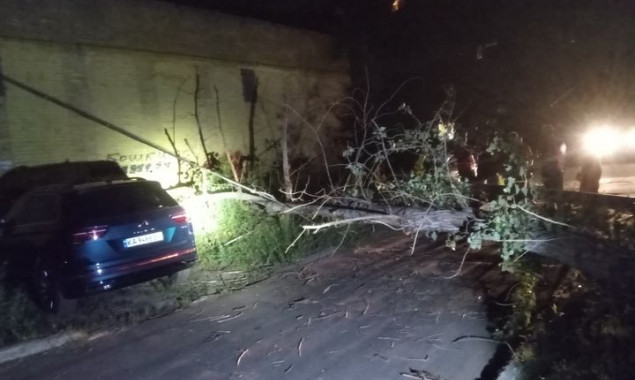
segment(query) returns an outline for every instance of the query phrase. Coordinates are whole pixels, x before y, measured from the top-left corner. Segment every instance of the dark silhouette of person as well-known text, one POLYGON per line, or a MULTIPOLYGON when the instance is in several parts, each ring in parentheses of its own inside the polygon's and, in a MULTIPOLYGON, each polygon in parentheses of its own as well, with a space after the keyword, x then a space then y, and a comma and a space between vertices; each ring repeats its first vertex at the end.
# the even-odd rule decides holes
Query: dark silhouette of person
POLYGON ((548 150, 546 159, 543 164, 541 172, 544 185, 546 189, 563 191, 564 163, 566 151, 566 146, 563 142, 558 144, 555 144, 548 150))
POLYGON ((580 172, 579 172, 577 177, 580 182, 580 192, 584 192, 597 193, 599 189, 599 185, 602 172, 600 161, 597 157, 587 156, 583 160, 580 172))

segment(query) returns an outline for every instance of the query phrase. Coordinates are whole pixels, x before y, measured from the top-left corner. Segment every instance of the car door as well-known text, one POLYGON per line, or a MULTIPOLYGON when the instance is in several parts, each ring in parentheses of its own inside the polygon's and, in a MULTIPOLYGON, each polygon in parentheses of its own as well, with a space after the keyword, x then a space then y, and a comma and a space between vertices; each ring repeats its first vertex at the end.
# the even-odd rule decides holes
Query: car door
POLYGON ((7 223, 2 235, 2 247, 8 258, 9 269, 12 273, 20 276, 29 275, 37 261, 41 259, 52 261, 56 260, 54 255, 60 244, 61 206, 61 196, 54 192, 40 192, 25 195, 8 214, 6 219, 7 223))

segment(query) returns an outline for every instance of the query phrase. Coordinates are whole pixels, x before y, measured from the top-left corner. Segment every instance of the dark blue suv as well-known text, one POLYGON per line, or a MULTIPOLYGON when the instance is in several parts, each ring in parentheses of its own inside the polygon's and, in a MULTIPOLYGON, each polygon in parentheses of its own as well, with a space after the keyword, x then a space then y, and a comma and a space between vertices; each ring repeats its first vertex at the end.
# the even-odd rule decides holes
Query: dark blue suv
POLYGON ((0 241, 0 259, 7 264, 8 274, 14 278, 26 279, 39 303, 45 310, 55 313, 64 313, 74 308, 74 300, 80 296, 126 286, 166 276, 180 276, 196 262, 197 256, 192 227, 184 210, 157 182, 141 180, 120 180, 76 185, 59 185, 36 188, 20 197, 2 222, 0 241))

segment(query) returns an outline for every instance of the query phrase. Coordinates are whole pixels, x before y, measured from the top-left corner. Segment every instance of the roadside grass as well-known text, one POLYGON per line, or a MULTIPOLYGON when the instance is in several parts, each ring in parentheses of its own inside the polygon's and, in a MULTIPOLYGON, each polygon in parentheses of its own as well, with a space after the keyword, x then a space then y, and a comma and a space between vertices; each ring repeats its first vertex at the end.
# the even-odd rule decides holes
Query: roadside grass
POLYGON ((354 242, 361 235, 356 231, 329 230, 318 234, 305 234, 298 240, 305 220, 293 215, 270 215, 258 207, 235 201, 225 202, 198 209, 199 219, 194 221, 199 263, 194 267, 187 283, 177 286, 168 286, 160 279, 117 290, 80 299, 77 312, 65 318, 46 315, 36 306, 25 289, 6 285, 0 272, 0 347, 69 330, 81 330, 89 332, 122 327, 167 314, 186 307, 196 300, 209 295, 237 290, 268 277, 278 264, 287 263, 323 249, 336 247, 354 242))
POLYGON ((275 265, 281 263, 286 263, 320 249, 337 246, 343 241, 348 244, 358 236, 357 231, 348 231, 348 235, 344 236, 345 232, 338 230, 329 230, 315 234, 311 233, 303 233, 302 224, 308 224, 312 223, 292 214, 272 215, 267 213, 256 206, 236 201, 225 201, 215 208, 216 222, 215 230, 209 234, 202 231, 196 233, 199 256, 202 267, 207 269, 230 268, 250 269, 275 265))
POLYGON ((47 318, 37 307, 32 301, 26 291, 20 287, 14 287, 6 285, 3 275, 0 275, 0 346, 10 344, 17 341, 35 338, 49 333, 49 328, 47 318))

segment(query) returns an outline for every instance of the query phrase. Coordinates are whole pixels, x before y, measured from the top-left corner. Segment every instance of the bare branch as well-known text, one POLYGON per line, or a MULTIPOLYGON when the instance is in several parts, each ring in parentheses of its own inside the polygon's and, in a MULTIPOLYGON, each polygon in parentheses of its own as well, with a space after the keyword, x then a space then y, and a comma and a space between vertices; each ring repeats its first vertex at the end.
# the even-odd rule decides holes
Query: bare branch
POLYGON ((288 149, 288 119, 286 111, 285 114, 285 119, 282 126, 282 142, 281 140, 282 157, 283 173, 285 188, 285 194, 287 201, 292 201, 293 188, 290 176, 289 154, 288 149))
POLYGON ((210 164, 208 152, 205 142, 205 139, 203 134, 202 125, 199 114, 199 105, 200 83, 200 76, 197 69, 195 80, 194 105, 194 114, 198 130, 200 142, 205 156, 205 160, 207 167, 211 167, 211 162, 210 164))

